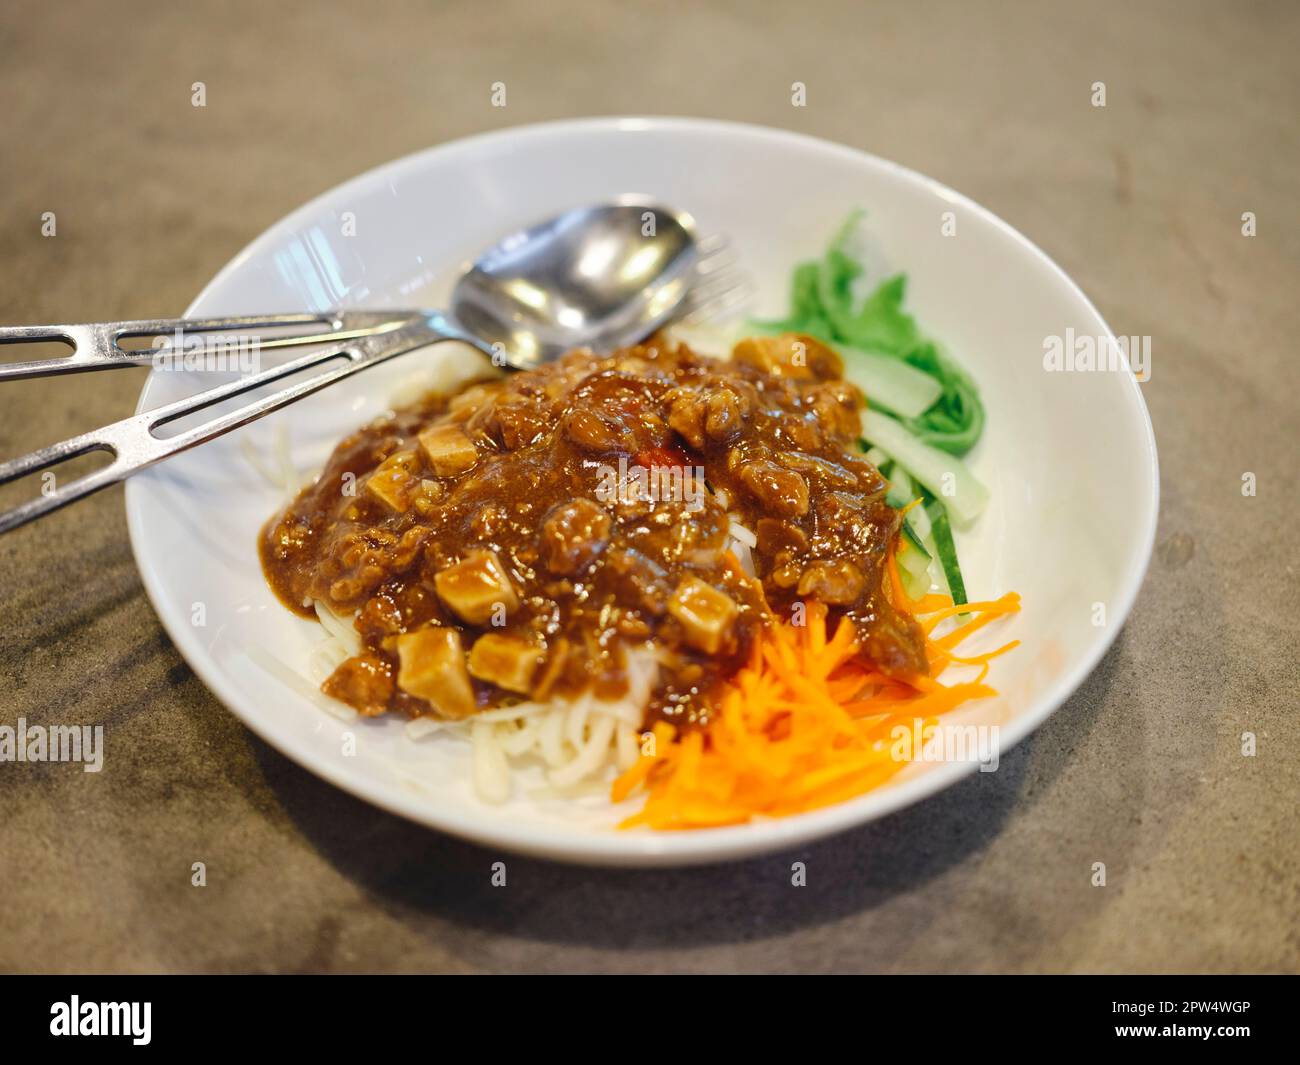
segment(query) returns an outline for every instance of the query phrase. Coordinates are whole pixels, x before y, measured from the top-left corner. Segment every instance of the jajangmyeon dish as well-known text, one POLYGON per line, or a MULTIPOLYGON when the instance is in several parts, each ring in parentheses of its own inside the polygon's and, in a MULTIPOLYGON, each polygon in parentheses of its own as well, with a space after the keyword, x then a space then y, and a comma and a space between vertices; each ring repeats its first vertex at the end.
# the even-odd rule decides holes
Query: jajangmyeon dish
POLYGON ((625 823, 683 829, 808 810, 868 790, 904 767, 891 753, 890 730, 901 721, 928 720, 959 703, 992 693, 983 683, 990 655, 961 660, 952 648, 966 632, 1015 607, 1015 597, 974 605, 931 590, 928 552, 905 515, 924 511, 902 499, 861 445, 864 398, 834 349, 808 333, 741 339, 727 359, 707 356, 666 335, 604 356, 578 350, 545 367, 480 381, 449 395, 432 395, 362 428, 341 442, 318 478, 265 526, 259 543, 265 576, 287 607, 324 622, 345 648, 320 690, 362 714, 441 722, 472 739, 476 788, 489 801, 511 794, 511 766, 529 760, 545 765, 551 788, 613 787, 613 799, 644 799, 625 823), (937 677, 952 662, 980 666, 979 677, 943 686, 937 677))

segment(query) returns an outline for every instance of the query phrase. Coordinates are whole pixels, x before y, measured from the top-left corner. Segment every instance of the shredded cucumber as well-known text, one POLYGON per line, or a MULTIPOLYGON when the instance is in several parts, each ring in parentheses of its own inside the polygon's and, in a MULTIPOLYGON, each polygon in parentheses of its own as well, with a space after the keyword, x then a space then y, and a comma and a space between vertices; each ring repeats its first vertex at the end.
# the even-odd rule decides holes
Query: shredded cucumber
POLYGON ((869 410, 862 413, 863 440, 885 452, 901 467, 942 502, 959 524, 968 525, 976 520, 988 502, 988 492, 959 458, 921 442, 896 420, 880 412, 869 410))
POLYGON ((890 484, 886 497, 886 502, 895 509, 901 509, 916 498, 914 487, 911 478, 898 463, 890 461, 888 465, 887 479, 890 484))
POLYGON ((913 548, 927 560, 931 557, 930 551, 926 547, 923 539, 917 532, 910 522, 905 518, 901 527, 902 533, 913 548))
POLYGON ((907 525, 903 526, 908 535, 901 540, 896 559, 898 563, 900 579, 909 598, 918 599, 929 593, 932 581, 930 573, 931 557, 912 537, 907 525))
POLYGON ((911 477, 907 476, 907 470, 885 458, 885 462, 876 464, 889 483, 889 489, 885 496, 885 501, 896 510, 901 510, 917 497, 911 493, 911 477))
MULTIPOLYGON (((925 544, 930 544, 932 536, 931 521, 923 505, 919 505, 910 509, 905 516, 905 522, 914 532, 917 537, 925 544)), ((918 491, 914 490, 911 498, 915 499, 919 495, 924 498, 929 495, 922 490, 918 491)))
POLYGON ((932 524, 934 544, 941 563, 952 600, 956 604, 965 604, 968 600, 947 513, 942 504, 935 499, 925 505, 932 524))
MULTIPOLYGON (((975 382, 924 333, 904 307, 907 283, 905 275, 898 274, 879 281, 873 291, 859 302, 854 292, 864 273, 864 265, 854 257, 851 246, 863 214, 859 211, 850 215, 819 259, 797 265, 791 277, 790 311, 784 319, 753 322, 754 328, 771 333, 793 332, 809 334, 835 346, 847 346, 845 362, 851 364, 857 352, 865 351, 897 361, 929 377, 940 387, 928 406, 910 415, 900 405, 915 408, 920 399, 896 396, 891 403, 879 386, 866 389, 873 406, 882 405, 897 413, 912 433, 930 446, 961 457, 973 447, 982 432, 985 414, 975 382)), ((846 364, 846 377, 853 374, 846 364)))
MULTIPOLYGON (((882 470, 890 484, 886 497, 887 504, 897 510, 902 510, 924 495, 924 490, 917 488, 905 470, 896 463, 883 459, 884 469, 882 470)), ((930 522, 923 506, 912 506, 905 514, 901 530, 914 547, 928 559, 933 555, 927 545, 930 535, 930 522)))
POLYGON ((836 344, 843 358, 845 378, 862 390, 870 406, 883 408, 905 418, 917 418, 932 406, 943 392, 943 386, 936 378, 895 357, 856 349, 836 344))
POLYGON ((974 381, 923 332, 905 308, 906 276, 884 277, 861 302, 854 296, 864 269, 849 245, 863 214, 856 212, 846 220, 820 259, 799 264, 792 273, 790 311, 784 319, 751 323, 761 331, 803 333, 815 336, 842 351, 846 377, 866 393, 870 407, 863 416, 863 446, 868 458, 890 482, 889 504, 901 508, 920 496, 925 504, 908 509, 899 548, 900 577, 912 597, 929 591, 930 561, 937 555, 954 602, 967 602, 949 520, 965 526, 976 519, 987 503, 988 493, 961 460, 982 434, 986 415, 974 381))

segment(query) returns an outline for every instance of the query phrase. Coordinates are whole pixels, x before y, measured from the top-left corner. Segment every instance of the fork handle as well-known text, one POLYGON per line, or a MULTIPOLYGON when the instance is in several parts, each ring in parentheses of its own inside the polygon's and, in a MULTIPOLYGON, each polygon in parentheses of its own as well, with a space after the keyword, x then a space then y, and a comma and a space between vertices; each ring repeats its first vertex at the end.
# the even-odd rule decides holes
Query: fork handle
POLYGON ((440 314, 419 313, 395 329, 364 331, 343 344, 306 354, 282 364, 41 449, 0 465, 0 486, 78 456, 103 450, 114 457, 106 468, 45 492, 40 497, 0 513, 0 534, 14 529, 119 481, 144 468, 231 431, 372 366, 421 347, 446 340, 468 342, 490 357, 491 350, 440 314), (338 364, 295 384, 170 437, 157 437, 155 429, 266 385, 333 363, 338 364))
POLYGON ((256 350, 336 342, 398 325, 414 313, 409 311, 351 311, 339 313, 290 313, 196 319, 172 318, 96 323, 0 327, 0 344, 9 345, 61 342, 73 348, 68 356, 22 362, 0 363, 0 382, 140 365, 166 365, 167 361, 185 357, 187 340, 202 334, 303 327, 298 333, 263 340, 255 335, 256 350), (123 349, 122 339, 154 336, 156 345, 149 349, 123 349), (170 336, 172 343, 157 345, 157 339, 170 336))

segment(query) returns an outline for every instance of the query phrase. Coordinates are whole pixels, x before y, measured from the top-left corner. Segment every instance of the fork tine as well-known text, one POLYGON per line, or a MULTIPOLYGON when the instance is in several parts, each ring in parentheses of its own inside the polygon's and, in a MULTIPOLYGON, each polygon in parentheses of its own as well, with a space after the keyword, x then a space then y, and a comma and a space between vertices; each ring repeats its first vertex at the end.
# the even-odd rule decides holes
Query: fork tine
POLYGON ((723 269, 698 281, 690 290, 690 297, 697 302, 703 302, 709 300, 716 294, 743 284, 747 281, 747 276, 741 271, 723 269))
POLYGON ((715 322, 730 317, 745 306, 750 296, 742 292, 737 292, 689 311, 678 320, 682 323, 693 326, 715 322))
POLYGON ((737 258, 733 251, 725 249, 701 259, 696 263, 694 271, 697 277, 702 278, 707 277, 727 269, 734 268, 737 263, 737 258))
POLYGON ((729 236, 724 233, 712 233, 699 238, 696 243, 699 254, 702 258, 716 253, 730 247, 731 242, 729 236))
POLYGON ((688 324, 698 324, 721 317, 744 306, 756 292, 755 286, 746 275, 734 274, 720 279, 706 291, 692 290, 687 300, 687 308, 679 320, 688 324))

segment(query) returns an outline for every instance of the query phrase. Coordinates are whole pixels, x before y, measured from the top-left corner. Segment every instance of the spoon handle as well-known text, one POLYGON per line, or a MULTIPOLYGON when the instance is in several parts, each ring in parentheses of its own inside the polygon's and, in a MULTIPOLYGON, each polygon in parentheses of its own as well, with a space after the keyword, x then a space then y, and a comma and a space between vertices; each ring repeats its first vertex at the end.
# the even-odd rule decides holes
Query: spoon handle
MULTIPOLYGON (((415 312, 384 329, 356 329, 343 344, 336 343, 262 371, 58 443, 0 465, 0 486, 94 451, 113 456, 107 467, 60 486, 52 474, 42 487, 40 497, 0 513, 0 534, 32 521, 168 458, 240 427, 374 365, 445 339, 470 343, 489 356, 492 352, 439 313, 415 312), (282 390, 265 395, 244 406, 225 410, 207 421, 166 436, 157 435, 159 429, 267 385, 306 375, 282 390)), ((340 330, 315 340, 339 339, 340 330)), ((391 311, 385 320, 393 323, 391 311)))

